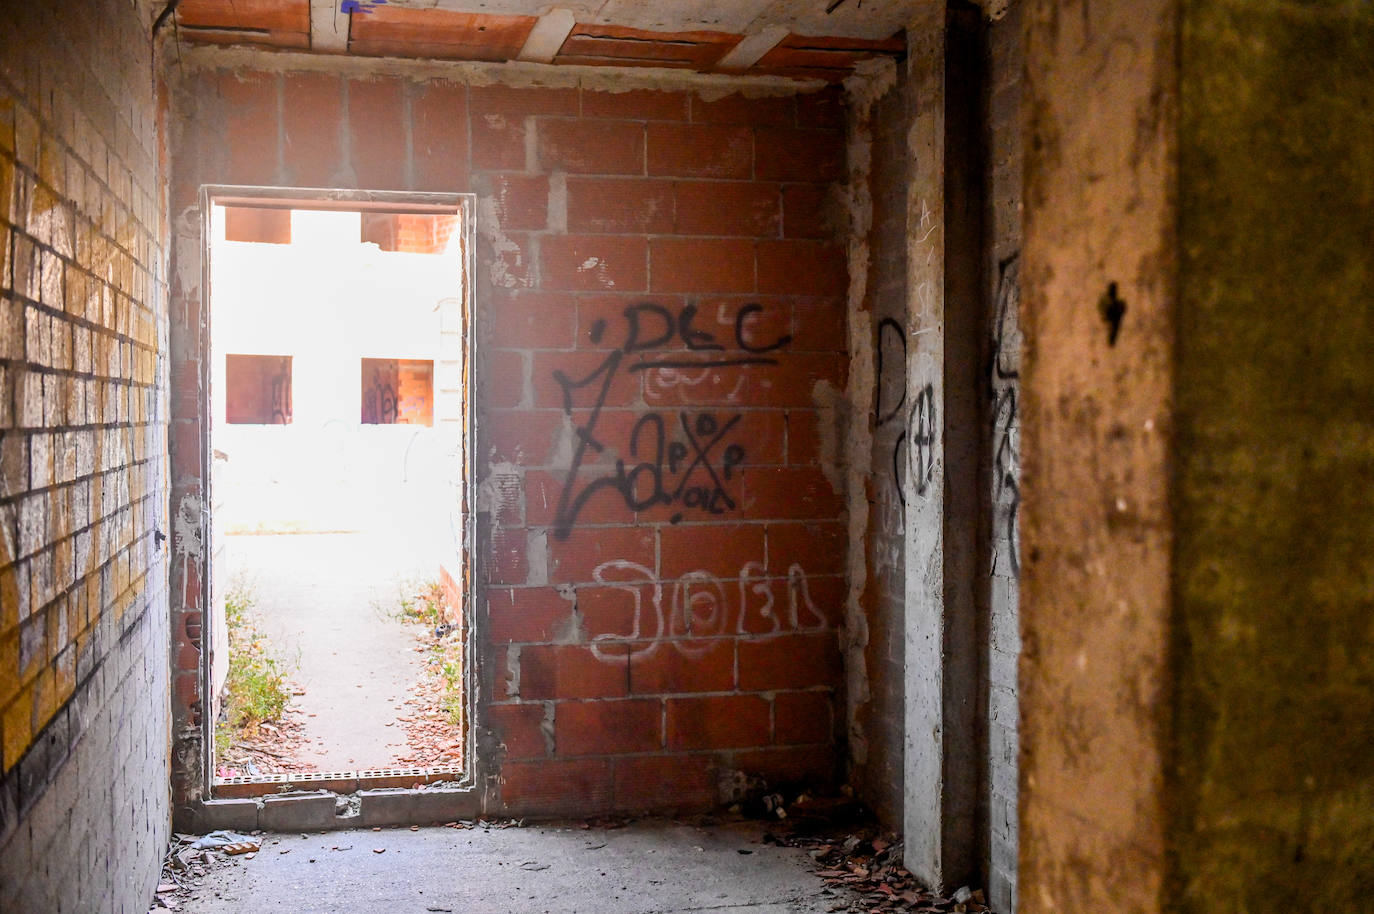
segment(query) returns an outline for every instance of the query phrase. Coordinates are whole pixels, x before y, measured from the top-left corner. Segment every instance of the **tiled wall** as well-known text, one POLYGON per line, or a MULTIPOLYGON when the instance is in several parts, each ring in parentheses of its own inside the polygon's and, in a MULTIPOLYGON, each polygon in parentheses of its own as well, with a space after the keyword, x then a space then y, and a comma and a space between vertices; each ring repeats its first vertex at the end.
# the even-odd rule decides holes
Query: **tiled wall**
POLYGON ((0 906, 5 911, 146 910, 168 834, 167 518, 165 397, 166 310, 163 157, 157 138, 160 118, 150 54, 150 36, 140 5, 122 0, 6 5, 0 11, 0 469, 0 906))

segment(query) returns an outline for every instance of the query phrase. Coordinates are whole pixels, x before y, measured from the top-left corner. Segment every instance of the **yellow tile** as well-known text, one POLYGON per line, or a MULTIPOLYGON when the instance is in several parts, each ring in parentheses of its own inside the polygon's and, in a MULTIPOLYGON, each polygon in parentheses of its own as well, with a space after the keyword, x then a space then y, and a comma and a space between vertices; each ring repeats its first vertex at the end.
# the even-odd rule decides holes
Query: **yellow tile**
POLYGON ((32 741, 32 689, 25 689, 12 699, 9 705, 5 707, 1 724, 3 731, 3 766, 7 773, 19 760, 32 741))
POLYGON ((19 638, 17 629, 4 635, 0 635, 0 708, 4 706, 17 695, 21 687, 19 672, 19 638))
POLYGON ((33 725, 35 733, 41 732, 43 727, 51 720, 60 705, 57 698, 55 673, 51 667, 46 667, 32 686, 33 725))
POLYGON ((69 649, 60 654, 54 666, 54 677, 56 701, 58 708, 69 699, 75 690, 75 663, 76 653, 74 649, 69 649))

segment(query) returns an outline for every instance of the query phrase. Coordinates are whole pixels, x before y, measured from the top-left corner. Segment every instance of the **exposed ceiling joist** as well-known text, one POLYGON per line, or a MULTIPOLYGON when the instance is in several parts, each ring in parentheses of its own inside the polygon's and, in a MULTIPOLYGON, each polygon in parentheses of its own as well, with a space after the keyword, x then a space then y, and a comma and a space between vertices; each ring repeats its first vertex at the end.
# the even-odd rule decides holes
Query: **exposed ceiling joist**
POLYGON ((335 0, 311 0, 310 18, 311 50, 327 53, 341 53, 347 51, 350 19, 350 14, 341 11, 339 3, 335 0))
POLYGON ((571 10, 556 8, 541 16, 529 35, 519 55, 520 60, 542 63, 552 63, 576 24, 576 16, 571 10))
POLYGON ((185 39, 201 43, 242 44, 325 53, 426 59, 669 68, 748 75, 778 75, 801 79, 842 80, 861 59, 903 54, 901 31, 914 3, 929 0, 782 0, 181 0, 175 14, 185 39))
POLYGON ((752 67, 782 41, 788 36, 787 29, 776 26, 770 26, 755 34, 747 36, 719 61, 717 65, 719 69, 727 71, 744 71, 752 67))

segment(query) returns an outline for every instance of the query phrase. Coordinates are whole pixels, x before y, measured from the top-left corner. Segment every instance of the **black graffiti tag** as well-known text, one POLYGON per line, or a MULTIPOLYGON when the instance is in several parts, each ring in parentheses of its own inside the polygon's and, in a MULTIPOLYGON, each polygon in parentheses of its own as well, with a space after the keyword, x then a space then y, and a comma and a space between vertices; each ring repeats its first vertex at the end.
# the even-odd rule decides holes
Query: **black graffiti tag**
POLYGON ((1018 414, 1019 355, 1014 337, 1017 327, 1019 300, 1019 254, 1014 255, 1000 262, 996 301, 997 311, 992 343, 992 355, 989 376, 989 391, 992 404, 992 436, 995 443, 992 470, 993 500, 999 514, 1005 510, 1005 532, 1012 573, 1019 576, 1018 536, 1019 488, 1019 450, 1014 436, 1018 414))
MULTIPOLYGON (((906 402, 907 392, 906 362, 907 348, 905 333, 899 323, 891 317, 885 317, 879 323, 878 328, 876 373, 877 385, 875 408, 876 427, 880 428, 898 416, 906 402), (888 373, 895 374, 901 383, 896 384, 889 381, 888 373)), ((901 457, 908 430, 902 428, 895 440, 890 457, 892 481, 900 503, 905 508, 905 498, 902 488, 901 457)))
POLYGON ((927 383, 919 392, 912 406, 908 420, 908 430, 910 438, 911 457, 914 471, 914 483, 916 494, 925 497, 932 479, 935 465, 935 446, 938 441, 937 413, 933 386, 927 383))
MULTIPOLYGON (((723 422, 712 412, 678 413, 674 438, 669 441, 669 422, 661 412, 647 412, 633 425, 627 450, 631 462, 618 458, 612 471, 577 488, 579 474, 590 452, 601 453, 607 446, 598 436, 598 427, 608 394, 620 369, 636 372, 659 368, 718 368, 776 364, 776 358, 766 355, 787 345, 792 338, 786 334, 763 346, 746 341, 748 320, 764 310, 760 304, 740 306, 734 320, 734 352, 730 352, 711 333, 696 326, 697 306, 687 304, 675 316, 669 309, 654 303, 637 303, 624 309, 624 340, 584 377, 574 379, 559 369, 552 374, 561 391, 564 413, 572 417, 576 392, 590 390, 593 402, 584 424, 576 427, 577 441, 556 509, 554 537, 566 539, 589 499, 604 488, 617 492, 628 508, 637 512, 659 505, 676 505, 717 515, 737 507, 726 486, 746 457, 743 445, 725 440, 743 416, 736 415, 723 422), (676 339, 690 354, 652 358, 641 354, 673 344, 676 339)), ((606 321, 597 319, 588 330, 591 342, 598 345, 607 333, 606 321)), ((674 524, 683 518, 680 511, 670 517, 674 524)))

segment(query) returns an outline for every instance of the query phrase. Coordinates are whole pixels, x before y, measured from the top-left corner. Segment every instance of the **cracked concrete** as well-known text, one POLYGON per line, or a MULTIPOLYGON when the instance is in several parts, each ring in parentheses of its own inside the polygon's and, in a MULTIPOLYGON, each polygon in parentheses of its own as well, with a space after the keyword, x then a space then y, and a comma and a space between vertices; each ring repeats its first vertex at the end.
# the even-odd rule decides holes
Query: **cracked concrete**
POLYGON ((858 897, 829 887, 813 874, 813 864, 803 850, 762 844, 763 824, 742 822, 707 827, 657 820, 632 823, 625 828, 585 828, 575 824, 520 828, 444 828, 365 830, 264 836, 262 850, 253 859, 233 858, 234 862, 208 874, 190 899, 180 902, 177 910, 194 914, 226 914, 243 911, 348 914, 481 911, 487 914, 554 912, 561 914, 681 914, 700 911, 746 912, 750 914, 817 914, 848 905, 858 897))

